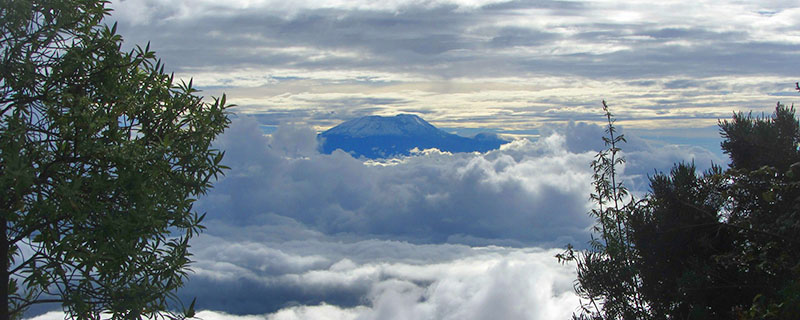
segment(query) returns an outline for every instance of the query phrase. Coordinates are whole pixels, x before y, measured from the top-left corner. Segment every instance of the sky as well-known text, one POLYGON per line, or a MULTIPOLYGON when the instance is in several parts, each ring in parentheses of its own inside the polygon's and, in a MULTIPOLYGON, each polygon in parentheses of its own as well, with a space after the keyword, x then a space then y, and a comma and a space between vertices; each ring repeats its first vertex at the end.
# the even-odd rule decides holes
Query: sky
MULTIPOLYGON (((149 43, 171 72, 194 83, 207 97, 225 94, 235 106, 232 125, 214 144, 226 152, 224 163, 231 168, 196 205, 207 213, 206 232, 192 241, 193 273, 180 295, 189 301, 196 296, 202 319, 567 319, 580 305, 573 291, 574 266, 559 264, 554 257, 569 243, 584 247, 590 236, 591 159, 603 148, 601 100, 607 100, 629 142, 622 146, 627 162, 619 172, 637 197, 647 192, 647 177, 680 161, 694 161, 700 171, 728 161, 719 149, 718 119, 728 119, 734 111, 770 113, 778 102, 789 104, 800 101, 795 89, 800 58, 800 4, 796 1, 652 1, 352 0, 227 0, 126 0, 113 2, 108 23, 116 22, 128 48, 149 43), (391 115, 415 113, 439 128, 466 135, 489 130, 517 139, 492 152, 451 154, 433 149, 387 161, 362 161, 342 152, 319 154, 316 134, 349 119, 369 115, 391 115)), ((54 311, 36 319, 64 318, 54 311)))
POLYGON ((125 0, 113 2, 113 16, 128 44, 148 43, 179 77, 190 78, 209 95, 228 93, 240 112, 256 116, 262 125, 275 126, 289 122, 306 124, 321 130, 358 116, 415 113, 439 127, 480 128, 529 134, 547 123, 575 120, 597 121, 601 100, 605 98, 628 128, 659 129, 692 129, 709 127, 738 110, 770 111, 778 100, 789 103, 798 96, 794 92, 800 36, 800 5, 795 1, 579 1, 405 0, 371 1, 280 0, 180 1, 125 0))

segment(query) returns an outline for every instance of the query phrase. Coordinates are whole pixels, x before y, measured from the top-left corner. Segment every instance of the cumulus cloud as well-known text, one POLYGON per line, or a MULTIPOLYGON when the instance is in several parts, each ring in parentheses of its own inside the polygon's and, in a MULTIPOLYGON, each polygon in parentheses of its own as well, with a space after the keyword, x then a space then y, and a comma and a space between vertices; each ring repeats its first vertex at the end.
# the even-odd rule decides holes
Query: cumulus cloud
POLYGON ((558 264, 553 257, 560 249, 485 247, 443 244, 415 244, 391 240, 333 241, 299 241, 279 243, 237 242, 209 236, 197 242, 195 273, 181 295, 197 298, 200 308, 239 314, 295 314, 332 306, 345 314, 358 314, 358 319, 481 319, 490 314, 507 313, 505 319, 546 319, 556 315, 568 315, 579 303, 570 286, 575 275, 572 267, 558 264), (275 268, 279 264, 287 267, 275 268))
MULTIPOLYGON (((461 246, 455 250, 465 252, 455 257, 422 258, 430 249, 446 251, 451 249, 422 246, 408 252, 406 257, 400 261, 386 261, 377 256, 360 263, 326 252, 328 261, 323 265, 275 274, 261 272, 258 267, 234 260, 227 263, 242 268, 237 276, 248 279, 247 286, 229 276, 230 267, 208 261, 225 259, 205 251, 198 252, 196 272, 184 293, 190 296, 198 292, 187 292, 201 284, 213 289, 216 295, 198 295, 198 306, 204 309, 197 314, 197 318, 208 320, 219 319, 362 319, 366 320, 399 319, 550 319, 567 318, 577 308, 579 300, 572 290, 572 282, 575 276, 573 267, 559 264, 552 256, 559 250, 527 249, 516 249, 496 247, 473 248, 461 246), (361 297, 350 305, 341 303, 333 304, 313 291, 334 291, 334 286, 359 286, 357 294, 361 297), (288 297, 281 295, 290 292, 276 282, 303 292, 305 300, 287 301, 281 306, 271 299, 288 297), (223 303, 224 299, 246 302, 250 307, 243 308, 223 303)), ((63 313, 53 312, 32 319, 38 320, 63 319, 63 313)), ((215 239, 220 247, 235 247, 244 244, 215 239)), ((339 244, 348 250, 357 250, 358 244, 339 244)), ((250 255, 259 256, 265 251, 256 251, 250 255)), ((250 244, 255 247, 267 247, 262 244, 250 244)), ((268 253, 260 258, 269 259, 268 253)))
MULTIPOLYGON (((603 131, 599 126, 582 123, 555 126, 536 141, 518 139, 488 153, 445 153, 427 149, 406 157, 383 162, 360 161, 341 151, 328 155, 318 153, 315 132, 306 127, 283 126, 269 136, 263 134, 254 118, 238 117, 215 145, 226 150, 225 164, 232 168, 198 204, 198 209, 207 211, 207 232, 192 241, 193 272, 186 286, 178 293, 185 301, 197 297, 201 316, 206 319, 538 319, 566 318, 578 306, 578 299, 572 291, 573 267, 558 264, 553 255, 568 243, 581 246, 588 240, 590 176, 589 162, 602 144, 596 141, 603 131)), ((631 136, 625 155, 630 159, 621 172, 629 182, 671 159, 687 159, 689 147, 655 147, 648 141, 631 136)), ((43 320, 64 315, 50 312, 38 318, 43 320)), ((709 155, 698 149, 699 160, 709 155)))
MULTIPOLYGON (((180 294, 187 299, 197 296, 200 308, 236 314, 261 314, 264 319, 318 319, 322 313, 335 319, 411 319, 484 318, 502 311, 507 319, 546 319, 556 315, 568 316, 579 302, 571 291, 572 268, 558 265, 553 257, 558 250, 537 249, 531 246, 560 248, 570 242, 580 246, 588 239, 589 162, 594 151, 569 152, 564 135, 554 134, 538 141, 518 140, 490 153, 444 153, 426 149, 411 156, 381 163, 360 161, 341 151, 326 156, 317 152, 315 131, 305 128, 285 125, 269 136, 263 135, 253 119, 240 116, 216 144, 227 151, 225 162, 232 169, 197 206, 209 212, 209 232, 192 243, 196 261, 194 275, 180 294)), ((214 312, 209 317, 228 316, 214 312)))
MULTIPOLYGON (((452 271, 414 278, 453 260, 476 265, 475 257, 491 251, 498 264, 510 258, 506 253, 538 247, 562 247, 569 242, 582 247, 588 238, 590 177, 589 161, 602 146, 603 127, 582 122, 553 127, 535 142, 520 139, 487 153, 444 153, 433 150, 421 151, 412 156, 383 162, 361 161, 339 151, 327 156, 317 153, 314 130, 286 126, 265 137, 254 120, 242 116, 217 143, 227 151, 226 163, 233 168, 198 205, 209 212, 209 233, 194 243, 196 273, 182 294, 201 297, 208 309, 247 314, 278 312, 292 314, 336 306, 344 315, 381 313, 381 298, 430 302, 425 290, 452 271), (475 249, 487 245, 505 245, 513 248, 475 249), (379 291, 383 282, 393 290, 379 291)), ((716 156, 703 148, 657 144, 629 135, 625 153, 628 160, 621 172, 639 195, 647 188, 647 174, 670 169, 674 161, 696 161, 700 166, 716 156)))
MULTIPOLYGON (((602 149, 603 128, 597 125, 577 122, 549 128, 536 142, 521 138, 489 153, 464 153, 418 152, 411 156, 382 163, 364 162, 339 151, 327 155, 319 154, 315 132, 308 128, 285 125, 269 136, 263 135, 254 119, 242 117, 216 142, 218 147, 226 150, 225 163, 232 168, 197 205, 210 213, 208 218, 228 227, 231 237, 238 237, 237 228, 271 228, 254 237, 288 237, 292 234, 315 238, 336 235, 402 240, 417 243, 444 243, 560 246, 586 237, 591 220, 584 214, 592 207, 587 195, 591 192, 591 171, 589 164, 598 150, 602 149)), ((622 169, 633 190, 643 194, 647 187, 647 176, 657 171, 668 171, 675 162, 695 162, 702 171, 713 163, 724 164, 717 154, 696 146, 661 144, 628 135, 628 143, 621 146, 628 161, 622 169)))
MULTIPOLYGON (((571 291, 572 268, 557 265, 552 254, 567 243, 583 245, 588 236, 591 183, 589 163, 601 144, 603 118, 598 115, 599 99, 611 100, 624 128, 688 131, 708 127, 734 110, 771 110, 776 98, 794 97, 792 66, 798 59, 800 9, 796 1, 739 2, 735 1, 663 1, 657 4, 631 1, 497 1, 493 0, 391 1, 180 1, 114 0, 112 18, 128 45, 150 43, 177 77, 191 78, 211 96, 226 91, 242 115, 216 144, 226 150, 225 164, 232 168, 196 206, 208 212, 208 232, 194 241, 195 271, 181 297, 198 297, 204 319, 538 319, 567 318, 578 303, 571 291), (316 131, 352 117, 412 110, 434 123, 463 128, 494 128, 502 132, 541 132, 538 141, 518 140, 486 154, 450 154, 429 150, 388 162, 362 162, 340 151, 326 156, 317 152, 316 131), (258 125, 280 126, 266 137, 258 125)), ((637 195, 647 190, 647 174, 668 170, 676 161, 694 161, 701 169, 726 162, 716 151, 694 145, 628 135, 629 143, 622 147, 628 161, 620 172, 637 195)), ((36 319, 64 318, 62 313, 47 313, 36 319)))
POLYGON ((518 140, 499 150, 485 154, 462 153, 452 155, 444 153, 421 153, 390 165, 368 165, 341 151, 324 156, 316 151, 315 134, 312 130, 281 127, 269 137, 262 137, 252 118, 236 122, 218 142, 218 147, 226 150, 226 164, 233 168, 198 205, 211 213, 208 218, 234 225, 256 224, 261 219, 283 219, 289 224, 296 223, 325 234, 352 234, 394 238, 415 242, 501 243, 514 245, 543 244, 562 245, 583 237, 590 222, 585 213, 591 207, 588 200, 591 152, 574 153, 565 150, 563 136, 555 135, 536 142, 518 140))
MULTIPOLYGON (((676 163, 694 163, 699 171, 705 171, 713 165, 726 166, 728 162, 727 158, 722 156, 721 151, 713 151, 698 145, 694 140, 692 144, 676 144, 663 141, 649 140, 643 138, 636 134, 631 134, 621 126, 617 126, 618 134, 625 135, 627 141, 618 145, 622 150, 621 154, 626 160, 622 172, 626 185, 640 197, 649 189, 649 177, 658 172, 668 172, 676 163)), ((605 135, 605 128, 600 125, 582 122, 570 122, 566 125, 560 126, 551 125, 542 131, 546 134, 563 134, 565 138, 565 148, 570 152, 595 152, 606 147, 600 137, 605 135)), ((718 150, 720 138, 716 137, 711 139, 715 143, 718 150)), ((718 130, 715 126, 711 131, 716 135, 718 130)))

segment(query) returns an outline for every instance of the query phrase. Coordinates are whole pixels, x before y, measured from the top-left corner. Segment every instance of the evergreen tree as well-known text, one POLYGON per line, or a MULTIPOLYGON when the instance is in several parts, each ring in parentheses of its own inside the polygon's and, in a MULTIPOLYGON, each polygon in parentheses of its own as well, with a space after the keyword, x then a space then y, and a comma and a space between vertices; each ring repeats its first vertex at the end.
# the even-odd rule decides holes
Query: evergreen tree
POLYGON ((595 192, 592 197, 598 207, 590 213, 598 220, 594 230, 600 237, 592 239, 590 251, 576 251, 571 247, 557 258, 563 261, 574 261, 577 265, 576 292, 587 301, 577 318, 606 319, 709 319, 800 319, 800 241, 796 237, 800 232, 800 126, 793 108, 778 104, 773 115, 757 117, 736 113, 731 121, 720 121, 723 151, 732 158, 728 170, 715 166, 700 175, 693 164, 679 163, 668 173, 658 173, 650 178, 650 191, 642 201, 629 200, 622 206, 621 201, 627 197, 616 173, 618 143, 624 140, 616 136, 611 116, 604 103, 608 124, 606 141, 608 149, 600 153, 593 164, 595 192))

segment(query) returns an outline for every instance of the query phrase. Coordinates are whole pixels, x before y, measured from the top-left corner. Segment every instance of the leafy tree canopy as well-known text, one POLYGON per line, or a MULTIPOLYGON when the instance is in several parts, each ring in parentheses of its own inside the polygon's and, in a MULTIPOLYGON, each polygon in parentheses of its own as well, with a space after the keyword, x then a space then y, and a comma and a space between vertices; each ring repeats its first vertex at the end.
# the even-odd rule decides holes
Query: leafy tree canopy
MULTIPOLYGON (((592 319, 738 319, 800 319, 800 241, 796 237, 800 230, 800 126, 793 108, 778 104, 772 116, 754 117, 750 114, 736 113, 730 121, 720 121, 721 145, 732 161, 727 171, 717 166, 700 174, 692 163, 679 163, 669 173, 659 173, 650 178, 651 191, 640 201, 610 192, 591 195, 599 208, 589 213, 597 218, 598 239, 592 239, 590 251, 576 251, 570 247, 558 259, 576 262, 578 270, 576 290, 587 302, 575 318, 592 319), (622 199, 629 200, 620 205, 622 199)), ((611 190, 624 190, 613 168, 622 161, 595 161, 595 172, 608 172, 595 176, 595 185, 611 190)), ((598 154, 599 160, 619 149, 611 116, 606 109, 609 122, 606 139, 609 149, 598 154)))
POLYGON ((202 230, 203 215, 193 210, 193 200, 211 187, 211 182, 224 168, 220 163, 224 153, 211 147, 211 141, 229 125, 224 96, 206 104, 190 83, 176 82, 148 47, 122 52, 122 37, 100 21, 109 13, 106 0, 55 0, 43 1, 1 0, 0 11, 0 236, 0 275, 0 295, 8 302, 0 307, 0 319, 19 318, 30 305, 47 302, 59 302, 71 316, 81 319, 96 318, 101 311, 111 313, 116 320, 158 315, 179 303, 174 293, 186 277, 189 261, 188 240, 202 230))

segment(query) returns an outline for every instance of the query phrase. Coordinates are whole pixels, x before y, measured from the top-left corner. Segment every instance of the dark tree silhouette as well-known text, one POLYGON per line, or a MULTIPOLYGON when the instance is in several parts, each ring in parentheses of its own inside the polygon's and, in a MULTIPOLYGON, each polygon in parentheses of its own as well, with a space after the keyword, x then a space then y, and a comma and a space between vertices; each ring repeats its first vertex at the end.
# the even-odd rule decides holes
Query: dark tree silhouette
POLYGON ((591 195, 598 208, 589 213, 597 219, 595 231, 599 238, 592 238, 589 251, 576 251, 570 246, 558 259, 577 263, 576 292, 587 301, 576 319, 709 319, 800 319, 800 208, 800 126, 793 108, 779 103, 771 116, 754 117, 750 114, 735 113, 731 121, 719 121, 723 150, 732 159, 727 171, 716 165, 700 175, 693 164, 679 163, 668 173, 658 173, 649 179, 651 190, 642 201, 635 201, 625 193, 617 173, 619 143, 625 141, 615 135, 612 118, 604 103, 608 124, 606 141, 608 149, 600 153, 592 166, 595 170, 594 184, 598 193, 591 195))

